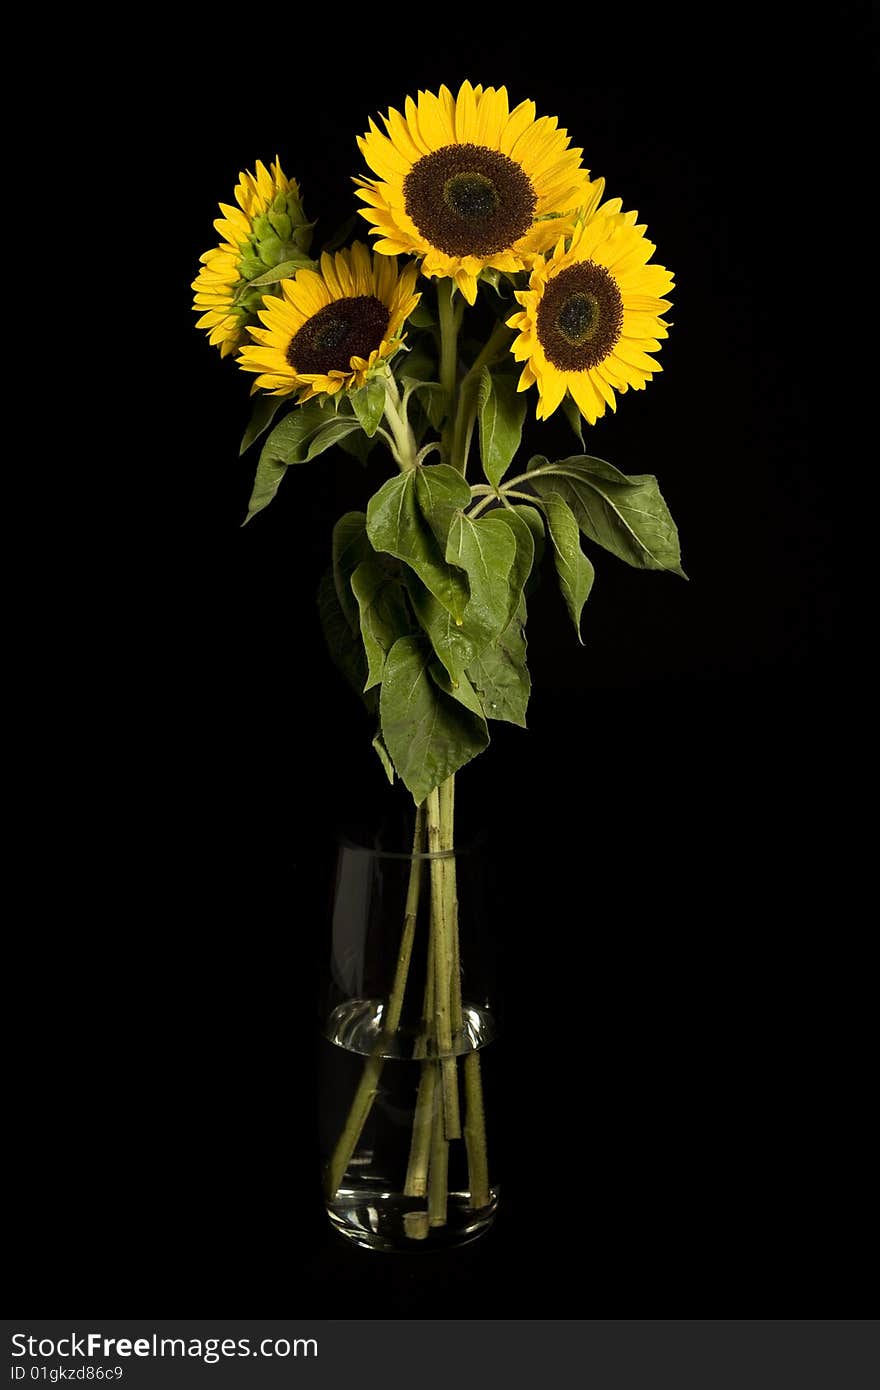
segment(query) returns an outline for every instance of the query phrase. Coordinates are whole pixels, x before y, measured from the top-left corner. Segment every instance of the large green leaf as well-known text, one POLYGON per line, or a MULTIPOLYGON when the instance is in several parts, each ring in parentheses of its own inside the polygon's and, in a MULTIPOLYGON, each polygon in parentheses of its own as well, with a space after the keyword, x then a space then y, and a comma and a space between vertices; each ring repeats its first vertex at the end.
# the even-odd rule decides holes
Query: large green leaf
POLYGON ((517 391, 516 379, 508 374, 497 373, 493 375, 485 366, 481 372, 477 396, 480 448, 483 468, 486 478, 493 487, 497 487, 512 462, 519 447, 526 410, 526 397, 517 391))
POLYGON ((545 525, 541 514, 534 506, 524 504, 513 506, 513 510, 524 519, 529 526, 535 546, 535 551, 530 582, 526 589, 527 594, 537 581, 539 574, 539 568, 545 552, 545 525))
POLYGON ((370 710, 376 710, 378 702, 375 690, 364 691, 367 675, 367 663, 361 636, 353 634, 339 604, 332 571, 328 569, 321 578, 318 591, 318 609, 322 628, 329 653, 335 664, 357 695, 370 710))
POLYGON ((385 385, 379 377, 372 377, 363 386, 348 396, 355 415, 366 435, 371 438, 375 435, 384 415, 386 399, 385 385))
POLYGON ((674 572, 686 578, 682 569, 677 529, 660 491, 656 478, 651 475, 627 476, 605 461, 587 456, 575 456, 549 464, 543 457, 532 458, 528 466, 534 486, 542 496, 555 491, 568 505, 585 535, 634 567, 674 572))
POLYGON ((458 512, 469 505, 471 498, 470 488, 459 471, 443 463, 421 467, 416 470, 416 494, 421 512, 431 529, 441 549, 446 549, 451 523, 458 512))
POLYGON ((427 642, 420 638, 404 636, 395 643, 387 657, 380 698, 382 736, 397 772, 418 804, 436 787, 482 751, 490 741, 486 721, 440 688, 429 671, 435 658, 427 642))
POLYGON ((286 415, 270 434, 262 449, 245 524, 272 501, 289 465, 310 461, 354 430, 360 428, 358 421, 350 416, 336 415, 334 411, 317 401, 312 401, 286 415))
POLYGON ((467 675, 462 671, 457 681, 452 681, 448 673, 440 662, 432 662, 430 669, 431 678, 440 689, 448 695, 455 699, 471 712, 480 718, 484 720, 484 712, 479 697, 467 675))
POLYGON ((544 497, 544 506, 554 554, 554 560, 562 593, 580 642, 580 621, 582 610, 593 584, 594 570, 591 563, 581 550, 578 524, 570 507, 558 493, 548 492, 544 497))
POLYGON ((360 609, 360 629, 368 664, 368 677, 364 689, 369 689, 381 682, 387 654, 399 637, 409 634, 411 626, 403 591, 397 576, 390 574, 376 554, 359 564, 351 578, 351 587, 360 609))
POLYGON ((332 553, 333 573, 338 602, 352 631, 359 640, 360 632, 359 608, 351 590, 351 578, 358 566, 364 561, 375 557, 375 553, 366 534, 366 518, 364 513, 352 511, 343 515, 335 524, 332 539, 332 553))
POLYGON ((435 535, 422 512, 417 495, 417 478, 435 472, 435 468, 417 468, 388 480, 370 500, 367 510, 367 533, 374 550, 393 555, 408 565, 457 621, 461 621, 470 599, 466 576, 446 562, 435 535))
POLYGON ((498 509, 494 512, 491 519, 501 522, 510 528, 514 536, 516 550, 508 578, 508 605, 506 621, 503 630, 513 621, 518 611, 524 588, 532 569, 535 556, 535 521, 542 534, 543 526, 540 516, 534 508, 527 506, 498 509))
POLYGON ((449 531, 446 552, 447 561, 466 570, 470 590, 470 600, 463 616, 463 622, 479 650, 504 630, 508 623, 510 611, 510 574, 517 552, 517 543, 511 526, 494 515, 473 520, 459 511, 453 518, 449 531))
POLYGON ((415 574, 407 576, 406 585, 414 612, 421 627, 429 639, 436 654, 448 673, 453 683, 457 684, 466 668, 475 657, 478 649, 483 643, 472 640, 466 624, 456 623, 449 611, 426 589, 415 574))
POLYGON ((255 398, 251 416, 240 445, 239 456, 243 455, 260 436, 268 429, 279 409, 291 403, 289 396, 283 397, 268 395, 260 395, 255 398))
POLYGON ((501 636, 488 646, 468 669, 467 675, 479 694, 486 718, 503 720, 526 728, 526 713, 531 687, 530 678, 526 662, 525 606, 522 602, 518 615, 501 636))

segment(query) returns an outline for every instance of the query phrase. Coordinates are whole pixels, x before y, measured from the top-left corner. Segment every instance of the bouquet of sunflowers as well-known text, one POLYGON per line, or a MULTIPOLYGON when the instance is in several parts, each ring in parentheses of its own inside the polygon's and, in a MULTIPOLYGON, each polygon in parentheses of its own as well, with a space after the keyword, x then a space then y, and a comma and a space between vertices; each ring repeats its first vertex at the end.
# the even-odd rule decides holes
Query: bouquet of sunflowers
MULTIPOLYGON (((629 389, 642 389, 657 371, 673 275, 655 262, 645 228, 619 198, 604 201, 604 179, 592 179, 565 131, 527 100, 510 110, 507 91, 465 83, 457 91, 421 92, 357 140, 369 172, 356 180, 361 213, 374 240, 311 253, 314 225, 306 218, 298 185, 275 163, 241 175, 233 205, 221 204, 220 245, 205 253, 194 287, 196 309, 213 345, 253 376, 254 409, 242 450, 263 438, 247 520, 269 505, 287 472, 336 446, 363 461, 374 449, 387 450, 390 474, 362 512, 347 512, 335 526, 328 569, 317 598, 333 658, 374 717, 374 746, 389 779, 402 781, 416 805, 411 893, 418 897, 420 852, 449 852, 454 845, 454 775, 487 746, 492 719, 524 726, 531 684, 526 661, 527 600, 532 579, 547 550, 577 636, 595 572, 581 539, 639 568, 682 573, 676 527, 652 475, 628 476, 585 450, 583 433, 629 389), (516 461, 529 400, 542 420, 562 408, 574 432, 571 456, 516 461)), ((478 1050, 461 1057, 462 1006, 454 868, 441 864, 429 874, 431 907, 421 1072, 404 1190, 413 1201, 406 1234, 418 1240, 447 1220, 448 1147, 464 1139, 468 1177, 464 1200, 477 1212, 491 1203, 478 1050)), ((386 1047, 378 1045, 369 1057, 325 1174, 328 1202, 342 1190, 380 1085, 386 1047)), ((399 1027, 413 950, 406 928, 381 1029, 385 1044, 399 1027)))

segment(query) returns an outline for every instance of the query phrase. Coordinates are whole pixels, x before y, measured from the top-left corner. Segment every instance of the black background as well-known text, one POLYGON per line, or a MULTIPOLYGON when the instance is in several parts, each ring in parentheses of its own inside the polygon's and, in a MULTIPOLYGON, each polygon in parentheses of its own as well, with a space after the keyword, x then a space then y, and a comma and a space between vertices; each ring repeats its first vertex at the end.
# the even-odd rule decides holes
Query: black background
MULTIPOLYGON (((15 1128, 22 1290, 31 1308, 99 1307, 109 1314, 574 1317, 640 1310, 772 1309, 850 1286, 836 1259, 843 1197, 821 1195, 829 1131, 846 1121, 826 1059, 840 968, 805 929, 823 903, 820 821, 833 757, 823 726, 835 672, 829 641, 835 602, 825 469, 806 454, 814 376, 806 370, 801 239, 805 40, 792 12, 761 20, 738 9, 678 27, 665 17, 599 22, 540 13, 528 34, 372 11, 356 26, 325 9, 305 31, 297 11, 275 36, 148 26, 93 108, 103 154, 122 160, 130 229, 140 215, 149 247, 132 298, 142 330, 123 423, 95 439, 106 458, 78 499, 84 517, 46 622, 52 665, 70 695, 33 807, 52 805, 53 873, 34 879, 34 949, 16 1044, 28 1121, 15 1128), (300 182, 320 243, 353 208, 349 177, 363 168, 353 139, 379 109, 467 75, 559 116, 595 174, 640 213, 677 281, 662 374, 591 431, 589 449, 629 473, 655 472, 680 529, 688 584, 599 556, 580 650, 552 581, 530 606, 531 730, 497 727, 490 750, 459 778, 463 815, 490 828, 494 931, 504 966, 506 1103, 496 1138, 505 1200, 494 1234, 458 1256, 379 1257, 338 1246, 324 1227, 316 1167, 314 1050, 336 832, 383 792, 366 724, 323 649, 313 598, 336 515, 362 504, 386 474, 334 453, 288 477, 271 509, 241 531, 255 460, 237 458, 248 384, 188 323, 189 282, 239 170, 276 155, 300 182), (39 906, 60 886, 69 916, 44 928, 39 906)), ((528 424, 524 454, 574 452, 564 420, 528 424)), ((865 22, 855 6, 848 17, 856 47, 865 22)))

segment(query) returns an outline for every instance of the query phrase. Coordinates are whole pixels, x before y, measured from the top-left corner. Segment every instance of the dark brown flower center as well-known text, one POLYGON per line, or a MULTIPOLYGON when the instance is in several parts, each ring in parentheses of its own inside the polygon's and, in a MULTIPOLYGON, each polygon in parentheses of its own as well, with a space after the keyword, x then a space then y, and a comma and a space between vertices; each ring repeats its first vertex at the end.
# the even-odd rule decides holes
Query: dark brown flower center
POLYGON ((389 310, 376 296, 356 296, 335 301, 320 310, 294 335, 287 349, 287 360, 296 372, 324 374, 334 370, 349 371, 352 355, 369 359, 370 353, 380 346, 388 326, 389 310))
POLYGON ((617 283, 606 268, 593 262, 585 262, 568 267, 547 282, 537 313, 537 333, 548 360, 561 371, 583 371, 595 366, 610 354, 620 335, 623 319, 623 302, 617 283))
POLYGON ((434 247, 452 256, 488 256, 510 248, 532 226, 537 200, 531 182, 519 164, 500 152, 472 144, 448 145, 421 158, 408 173, 403 184, 406 211, 422 235, 434 247))

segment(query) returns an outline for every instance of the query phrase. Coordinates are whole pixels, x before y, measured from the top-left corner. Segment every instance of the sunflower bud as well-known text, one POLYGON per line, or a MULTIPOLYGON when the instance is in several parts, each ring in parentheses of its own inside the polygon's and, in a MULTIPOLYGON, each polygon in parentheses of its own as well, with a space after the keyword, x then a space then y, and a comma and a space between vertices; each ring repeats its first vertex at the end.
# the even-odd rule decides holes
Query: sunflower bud
POLYGON ((243 172, 234 194, 238 206, 220 205, 225 217, 215 224, 224 237, 224 243, 202 256, 203 267, 193 287, 196 292, 194 308, 202 314, 198 326, 209 329, 210 339, 225 355, 241 344, 246 326, 253 323, 265 297, 278 294, 278 280, 302 267, 315 266, 308 255, 314 224, 307 222, 296 181, 287 179, 277 159, 269 170, 258 161, 255 174, 243 172))

